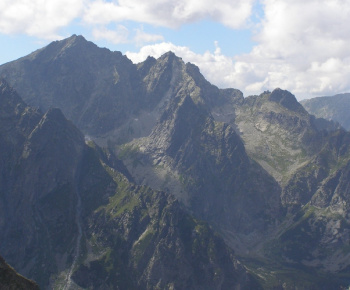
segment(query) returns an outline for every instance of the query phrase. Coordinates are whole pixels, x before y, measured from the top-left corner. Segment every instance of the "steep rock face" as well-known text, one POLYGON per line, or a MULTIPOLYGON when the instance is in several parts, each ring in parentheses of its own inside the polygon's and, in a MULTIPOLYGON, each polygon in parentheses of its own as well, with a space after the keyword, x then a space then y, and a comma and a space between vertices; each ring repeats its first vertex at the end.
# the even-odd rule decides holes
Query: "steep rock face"
POLYGON ((257 164, 248 157, 240 138, 229 125, 214 121, 204 101, 196 88, 191 92, 191 87, 182 87, 178 94, 161 117, 159 122, 149 137, 143 138, 124 146, 119 156, 124 159, 131 173, 138 182, 147 184, 153 187, 168 190, 185 203, 190 210, 198 217, 207 221, 225 233, 238 250, 241 246, 244 250, 248 242, 243 245, 239 240, 239 235, 260 235, 267 231, 270 226, 276 223, 282 214, 279 195, 280 189, 277 183, 257 164))
MULTIPOLYGON (((80 193, 85 192, 84 199, 93 199, 94 205, 102 203, 107 191, 103 192, 99 195, 91 196, 90 190, 98 184, 90 177, 84 182, 83 178, 85 173, 82 163, 89 161, 88 150, 85 144, 83 135, 68 121, 58 109, 51 109, 44 115, 26 106, 14 90, 9 87, 6 83, 2 81, 0 93, 1 109, 6 110, 7 114, 3 114, 0 121, 1 166, 0 227, 2 238, 0 248, 7 260, 21 273, 36 280, 41 285, 47 285, 49 277, 54 273, 70 264, 69 258, 74 254, 74 242, 77 238, 77 206, 80 193)), ((90 174, 97 175, 96 170, 89 168, 90 174)), ((100 191, 95 190, 94 195, 100 191)))
POLYGON ((268 255, 278 261, 292 263, 297 267, 308 267, 316 269, 331 279, 333 285, 342 284, 349 278, 348 271, 350 266, 349 241, 350 228, 349 203, 350 194, 349 187, 350 135, 343 130, 330 133, 324 137, 327 141, 321 151, 303 167, 295 173, 283 190, 282 197, 282 203, 290 210, 285 222, 280 225, 278 232, 272 243, 266 245, 268 255))
POLYGON ((38 286, 35 282, 31 281, 20 275, 11 267, 6 263, 4 259, 0 256, 0 288, 6 290, 26 289, 31 290, 39 290, 38 286))
POLYGON ((266 92, 258 96, 251 96, 247 98, 241 103, 235 106, 234 110, 236 115, 234 122, 244 142, 248 154, 268 171, 282 186, 290 178, 292 173, 305 164, 322 146, 322 137, 319 132, 315 119, 309 115, 297 101, 291 93, 276 88, 272 93, 266 92))
POLYGON ((87 237, 87 248, 91 250, 85 255, 85 259, 73 274, 72 279, 79 287, 98 289, 153 289, 157 288, 166 289, 248 289, 255 288, 259 290, 259 286, 236 259, 220 237, 214 234, 207 224, 194 219, 185 212, 174 198, 164 193, 154 191, 149 188, 136 186, 130 183, 121 175, 113 170, 114 179, 118 185, 116 195, 111 197, 107 205, 98 209, 89 219, 87 237))
MULTIPOLYGON (((341 169, 349 161, 349 147, 350 143, 349 134, 343 130, 339 130, 334 132, 328 133, 323 136, 323 147, 314 157, 291 178, 285 187, 282 196, 282 201, 286 204, 304 205, 309 202, 318 189, 321 187, 322 182, 334 175, 334 173, 341 169), (304 193, 304 196, 299 195, 304 193)), ((338 185, 338 182, 333 183, 338 185)))
MULTIPOLYGON (((153 289, 157 288, 236 289, 259 289, 259 285, 247 272, 221 238, 212 231, 207 224, 192 218, 172 196, 143 187, 135 186, 125 166, 110 153, 99 148, 91 141, 86 146, 82 133, 56 109, 49 109, 44 115, 27 107, 13 89, 2 81, 0 88, 1 109, 6 112, 0 120, 1 157, 4 162, 0 164, 2 176, 0 187, 0 230, 2 234, 0 248, 8 260, 23 274, 36 280, 42 288, 69 289, 77 287, 100 289, 153 289), (129 181, 121 172, 129 177, 129 181)), ((8 273, 6 266, 1 273, 8 273)))
POLYGON ((141 94, 138 90, 140 81, 136 72, 136 67, 124 56, 119 52, 111 52, 106 49, 98 48, 95 44, 88 42, 81 36, 73 36, 62 41, 56 41, 44 48, 14 62, 1 66, 0 74, 14 87, 29 105, 40 108, 44 111, 51 107, 59 107, 68 119, 72 120, 77 126, 87 134, 100 135, 111 130, 116 126, 120 126, 128 116, 140 108, 134 105, 142 102, 141 94))
MULTIPOLYGON (((81 36, 72 35, 72 37, 52 43, 46 47, 18 60, 0 66, 0 75, 8 81, 20 94, 27 103, 44 111, 51 107, 57 107, 61 109, 65 116, 75 124, 78 128, 101 144, 106 145, 108 140, 121 144, 129 141, 135 138, 148 136, 174 94, 184 80, 191 81, 196 84, 207 104, 214 107, 218 104, 227 100, 228 92, 222 92, 203 78, 197 67, 191 64, 186 64, 171 52, 165 54, 157 60, 151 57, 139 64, 135 65, 119 52, 113 52, 98 47, 81 36)), ((234 94, 243 95, 237 90, 234 94)))
POLYGON ((323 118, 328 120, 332 120, 341 124, 346 130, 350 130, 350 119, 349 115, 350 105, 350 93, 341 94, 329 97, 319 97, 306 100, 302 100, 301 103, 304 107, 309 113, 314 115, 319 118, 323 118))

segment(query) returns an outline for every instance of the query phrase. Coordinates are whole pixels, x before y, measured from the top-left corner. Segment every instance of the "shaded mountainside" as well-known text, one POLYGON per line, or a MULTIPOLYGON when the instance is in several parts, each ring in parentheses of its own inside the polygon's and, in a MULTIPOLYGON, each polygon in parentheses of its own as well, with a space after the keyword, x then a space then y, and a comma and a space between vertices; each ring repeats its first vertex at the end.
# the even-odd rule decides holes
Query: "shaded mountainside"
POLYGON ((35 282, 31 281, 20 275, 10 266, 6 263, 4 259, 0 256, 0 288, 4 290, 29 289, 27 290, 39 290, 39 288, 36 284, 35 282))
POLYGON ((258 96, 251 96, 234 103, 231 106, 231 110, 213 115, 219 117, 221 120, 229 123, 236 128, 244 142, 248 155, 254 159, 282 185, 286 183, 294 172, 295 172, 319 151, 323 143, 323 138, 322 131, 332 131, 339 128, 334 124, 325 120, 315 118, 307 113, 307 112, 297 101, 294 95, 287 91, 276 89, 272 92, 265 92, 258 96), (233 119, 232 115, 232 111, 235 115, 233 119))
POLYGON ((147 136, 159 116, 159 110, 166 101, 160 102, 163 97, 171 92, 171 84, 174 80, 173 71, 177 69, 174 61, 179 60, 174 54, 170 53, 158 60, 149 57, 143 64, 135 65, 119 52, 112 52, 106 49, 99 48, 94 44, 87 41, 81 36, 74 36, 67 39, 54 42, 44 48, 16 61, 0 66, 0 75, 8 81, 19 93, 28 104, 34 107, 38 107, 44 111, 51 107, 59 107, 68 119, 72 120, 85 134, 104 139, 105 136, 114 137, 115 141, 122 143, 134 137, 147 136))
POLYGON ((287 226, 283 225, 277 239, 278 243, 273 246, 275 250, 279 249, 278 255, 287 260, 337 273, 346 273, 350 266, 349 238, 350 230, 349 186, 350 162, 350 134, 344 131, 338 131, 329 135, 328 142, 318 155, 294 175, 285 188, 282 195, 282 201, 290 208, 296 209, 296 213, 287 226))
POLYGON ((194 219, 185 212, 174 198, 165 193, 154 191, 144 186, 140 187, 129 183, 127 179, 112 169, 108 169, 113 177, 117 185, 116 194, 110 198, 110 202, 105 206, 99 208, 88 220, 88 228, 86 235, 87 252, 72 278, 75 283, 83 288, 104 289, 232 289, 256 289, 261 287, 251 277, 219 236, 213 233, 207 224, 194 219))
POLYGON ((80 198, 87 204, 82 211, 82 215, 87 214, 91 211, 90 202, 95 206, 102 203, 106 198, 108 183, 112 181, 104 171, 94 168, 84 168, 84 164, 90 160, 91 151, 85 144, 84 137, 72 123, 66 120, 61 112, 57 109, 51 109, 43 115, 39 112, 26 106, 14 91, 3 80, 0 85, 1 91, 0 99, 5 105, 8 115, 1 115, 0 124, 1 163, 0 168, 1 175, 0 218, 0 230, 2 234, 0 249, 7 260, 21 273, 28 277, 32 278, 41 285, 46 285, 51 274, 65 268, 74 253, 74 245, 76 241, 78 228, 77 217, 77 205, 80 198))
MULTIPOLYGON (((52 107, 59 107, 66 117, 73 122, 84 134, 89 135, 102 144, 106 144, 108 139, 121 144, 138 137, 148 136, 170 100, 179 88, 179 84, 185 77, 187 82, 198 83, 206 102, 210 105, 227 99, 227 92, 221 95, 220 90, 206 81, 199 72, 198 68, 191 64, 187 64, 170 52, 157 59, 150 57, 142 63, 135 65, 119 52, 114 52, 101 48, 79 36, 74 35, 64 40, 55 42, 27 56, 0 66, 0 76, 7 80, 19 93, 26 103, 33 107, 39 107, 43 112, 52 107), (219 97, 213 99, 213 94, 219 97)), ((234 94, 241 94, 237 89, 234 94)))
POLYGON ((1 115, 0 123, 1 149, 1 194, 0 199, 1 217, 0 230, 2 234, 0 248, 7 260, 23 274, 37 281, 41 287, 58 289, 76 287, 100 289, 154 289, 158 287, 169 289, 195 288, 200 289, 258 289, 259 285, 235 257, 232 250, 227 247, 222 239, 205 223, 191 217, 171 195, 132 184, 132 178, 123 164, 110 153, 99 148, 92 141, 87 146, 82 135, 71 122, 67 121, 59 109, 51 109, 43 114, 26 106, 14 90, 1 80, 0 89, 1 108, 8 113, 1 115))
POLYGON ((136 65, 120 53, 100 48, 80 36, 75 36, 52 43, 46 47, 16 61, 0 66, 0 75, 18 90, 28 104, 40 108, 45 114, 26 105, 8 85, 1 84, 0 150, 1 187, 0 208, 0 229, 6 237, 0 244, 0 250, 8 261, 28 277, 33 277, 42 285, 105 289, 112 288, 175 288, 224 289, 238 287, 256 288, 251 277, 223 241, 222 237, 266 289, 338 289, 350 285, 349 264, 349 157, 350 136, 336 123, 309 114, 290 92, 280 89, 245 98, 237 89, 220 89, 206 81, 197 67, 169 52, 157 59, 151 57, 136 65), (92 141, 85 144, 83 136, 73 123, 92 141), (59 107, 71 122, 66 120, 60 110, 50 107, 59 107), (109 149, 101 149, 94 142, 103 145, 109 149))
POLYGON ((261 167, 247 156, 241 139, 229 125, 215 121, 207 110, 204 102, 200 94, 194 94, 190 97, 180 91, 163 115, 149 137, 136 140, 122 147, 119 153, 120 158, 124 160, 130 171, 139 183, 144 183, 156 188, 170 191, 180 200, 198 217, 207 221, 220 231, 226 235, 228 240, 234 245, 236 250, 241 246, 243 251, 249 244, 248 240, 244 239, 244 244, 240 241, 239 236, 250 236, 252 245, 257 241, 252 237, 267 234, 270 227, 278 222, 282 215, 282 210, 280 204, 280 186, 261 167))
POLYGON ((314 115, 319 118, 323 118, 328 120, 332 120, 342 125, 346 130, 350 130, 350 118, 349 114, 350 106, 350 96, 350 93, 341 94, 333 96, 327 97, 319 97, 300 101, 304 107, 310 114, 314 115))
POLYGON ((88 42, 81 36, 72 36, 71 38, 61 41, 54 42, 42 49, 13 63, 6 64, 1 67, 0 75, 8 81, 19 93, 28 104, 34 107, 38 107, 44 111, 51 107, 59 107, 68 119, 72 120, 85 134, 100 135, 111 130, 111 126, 120 125, 133 111, 137 112, 145 103, 142 94, 138 91, 140 80, 136 72, 136 67, 124 56, 120 53, 98 48, 94 43, 88 42), (139 103, 139 107, 134 106, 139 103))

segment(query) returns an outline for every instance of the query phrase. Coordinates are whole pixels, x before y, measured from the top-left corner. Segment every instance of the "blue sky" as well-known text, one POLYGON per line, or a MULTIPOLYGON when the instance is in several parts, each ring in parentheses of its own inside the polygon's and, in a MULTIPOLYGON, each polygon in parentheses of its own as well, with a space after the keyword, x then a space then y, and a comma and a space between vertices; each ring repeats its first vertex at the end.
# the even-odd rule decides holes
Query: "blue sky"
POLYGON ((350 2, 341 0, 219 0, 214 1, 204 0, 82 0, 1 0, 0 5, 0 64, 16 59, 48 44, 52 41, 62 39, 73 34, 80 34, 102 47, 120 51, 136 63, 142 61, 149 55, 157 57, 171 49, 185 61, 195 63, 207 79, 212 83, 222 88, 231 87, 240 89, 245 95, 258 94, 265 90, 272 90, 277 87, 291 91, 299 99, 350 92, 350 26, 346 24, 350 18, 350 2))

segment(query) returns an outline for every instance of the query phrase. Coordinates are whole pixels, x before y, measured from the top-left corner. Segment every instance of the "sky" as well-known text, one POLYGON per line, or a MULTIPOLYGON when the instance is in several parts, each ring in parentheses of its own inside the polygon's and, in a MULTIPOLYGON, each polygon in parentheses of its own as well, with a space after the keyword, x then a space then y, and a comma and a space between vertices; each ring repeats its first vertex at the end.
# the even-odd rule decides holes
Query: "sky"
POLYGON ((185 61, 196 64, 208 81, 221 88, 235 88, 240 90, 247 96, 278 88, 289 90, 300 100, 313 97, 333 95, 350 91, 350 4, 350 0, 171 0, 6 0, 0 0, 0 65, 26 55, 48 44, 52 41, 66 38, 73 34, 82 35, 88 40, 114 51, 120 51, 135 63, 143 61, 150 55, 157 57, 170 50, 185 61))

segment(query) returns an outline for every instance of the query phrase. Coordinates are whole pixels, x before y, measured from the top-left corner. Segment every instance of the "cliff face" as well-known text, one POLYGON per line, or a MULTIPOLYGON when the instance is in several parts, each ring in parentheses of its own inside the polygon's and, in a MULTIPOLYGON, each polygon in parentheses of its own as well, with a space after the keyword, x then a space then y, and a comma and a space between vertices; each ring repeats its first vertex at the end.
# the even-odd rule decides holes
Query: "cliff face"
POLYGON ((153 289, 157 287, 164 289, 183 289, 187 288, 206 289, 247 289, 260 287, 251 277, 218 235, 214 234, 207 224, 194 219, 188 215, 174 198, 165 193, 154 191, 147 187, 133 185, 124 177, 115 171, 111 171, 117 186, 116 194, 112 197, 107 205, 98 209, 88 220, 88 228, 86 235, 88 251, 85 256, 82 263, 73 274, 72 279, 79 287, 98 289, 153 289))
POLYGON ((195 94, 191 97, 179 91, 153 130, 149 137, 136 140, 126 145, 120 150, 119 155, 125 162, 136 181, 157 188, 170 191, 180 200, 199 218, 206 220, 227 237, 237 251, 242 246, 241 252, 247 248, 248 242, 243 245, 240 241, 239 236, 266 235, 271 225, 277 223, 282 214, 280 202, 280 188, 273 178, 255 162, 247 156, 241 139, 229 125, 215 121, 208 111, 204 100, 200 94, 195 94))
MULTIPOLYGON (((80 184, 84 174, 82 164, 88 160, 88 150, 85 144, 83 136, 71 122, 67 121, 59 109, 50 109, 43 115, 39 112, 26 106, 16 93, 2 80, 0 98, 3 106, 9 114, 3 115, 0 121, 1 143, 1 197, 0 201, 1 213, 0 224, 2 235, 1 250, 12 265, 16 266, 19 272, 36 279, 39 284, 47 283, 49 276, 64 266, 72 252, 72 245, 76 238, 77 225, 76 218, 76 209, 81 192, 86 183, 80 184)), ((96 202, 101 202, 102 196, 93 197, 96 202)))

